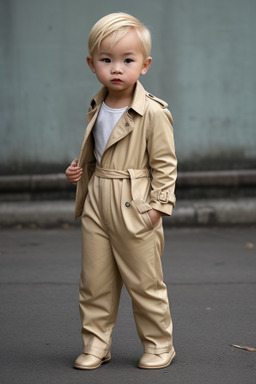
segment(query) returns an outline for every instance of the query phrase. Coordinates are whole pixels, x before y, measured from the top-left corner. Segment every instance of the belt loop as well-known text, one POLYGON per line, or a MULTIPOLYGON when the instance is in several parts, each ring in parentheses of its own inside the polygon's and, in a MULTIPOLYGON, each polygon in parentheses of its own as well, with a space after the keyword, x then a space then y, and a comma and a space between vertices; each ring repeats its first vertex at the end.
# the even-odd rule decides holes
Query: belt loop
POLYGON ((135 173, 133 169, 129 169, 127 170, 130 176, 130 179, 135 179, 135 173))
POLYGON ((135 178, 135 173, 133 169, 129 169, 127 170, 130 176, 131 184, 131 192, 132 200, 135 200, 136 199, 135 192, 134 184, 135 178))

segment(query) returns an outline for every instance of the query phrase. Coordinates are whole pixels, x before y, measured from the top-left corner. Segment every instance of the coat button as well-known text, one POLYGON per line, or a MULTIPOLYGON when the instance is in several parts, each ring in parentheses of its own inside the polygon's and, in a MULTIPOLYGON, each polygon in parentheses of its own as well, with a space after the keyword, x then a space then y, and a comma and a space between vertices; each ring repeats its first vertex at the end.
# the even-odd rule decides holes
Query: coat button
POLYGON ((126 202, 125 205, 126 207, 130 207, 130 203, 128 202, 126 202))

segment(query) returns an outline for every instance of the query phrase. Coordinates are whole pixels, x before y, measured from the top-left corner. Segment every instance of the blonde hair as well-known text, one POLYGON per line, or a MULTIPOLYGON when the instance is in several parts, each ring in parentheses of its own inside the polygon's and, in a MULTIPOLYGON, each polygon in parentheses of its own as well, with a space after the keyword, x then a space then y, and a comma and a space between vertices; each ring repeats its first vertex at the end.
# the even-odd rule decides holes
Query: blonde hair
POLYGON ((125 36, 128 31, 132 28, 136 29, 141 45, 143 54, 145 58, 150 55, 151 47, 151 36, 148 28, 143 25, 139 20, 129 14, 119 12, 121 13, 113 13, 105 16, 98 21, 93 27, 90 32, 88 42, 88 46, 89 54, 92 55, 95 49, 99 49, 103 39, 112 34, 111 43, 112 48, 121 38, 125 36))

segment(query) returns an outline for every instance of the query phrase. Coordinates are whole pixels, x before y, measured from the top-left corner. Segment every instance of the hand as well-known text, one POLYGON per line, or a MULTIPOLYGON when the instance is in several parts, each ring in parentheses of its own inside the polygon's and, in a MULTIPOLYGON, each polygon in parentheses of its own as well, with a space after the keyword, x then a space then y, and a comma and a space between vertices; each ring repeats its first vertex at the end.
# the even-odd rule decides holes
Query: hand
POLYGON ((75 185, 81 178, 83 171, 83 169, 82 168, 77 166, 78 162, 78 159, 74 159, 71 163, 71 165, 66 169, 65 173, 68 180, 75 185))
POLYGON ((148 211, 148 214, 150 218, 151 222, 153 226, 154 227, 155 227, 162 216, 162 213, 161 212, 154 209, 152 209, 148 211))

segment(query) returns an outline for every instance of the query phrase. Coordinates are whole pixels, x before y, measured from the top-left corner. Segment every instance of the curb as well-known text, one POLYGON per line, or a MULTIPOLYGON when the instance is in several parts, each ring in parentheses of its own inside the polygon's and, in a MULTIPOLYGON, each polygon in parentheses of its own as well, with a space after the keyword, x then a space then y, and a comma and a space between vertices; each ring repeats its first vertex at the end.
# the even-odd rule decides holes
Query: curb
POLYGON ((176 206, 174 210, 173 216, 165 218, 165 223, 169 226, 221 226, 256 225, 256 198, 243 198, 241 199, 213 199, 181 201, 176 206))
MULTIPOLYGON (((185 200, 177 201, 172 217, 164 217, 164 227, 170 227, 211 226, 223 226, 256 225, 256 198, 245 198, 241 199, 225 199, 185 200)), ((80 220, 74 221, 74 201, 66 200, 60 201, 49 201, 9 202, 0 202, 0 228, 6 228, 19 225, 21 226, 50 228, 51 227, 57 227, 63 225, 80 225, 80 220)))
MULTIPOLYGON (((256 170, 239 170, 217 171, 182 172, 178 171, 177 186, 181 188, 196 187, 233 187, 256 186, 256 170)), ((0 176, 0 189, 1 193, 6 192, 32 192, 44 190, 74 190, 74 186, 69 182, 68 182, 64 173, 37 175, 26 175, 0 176)))

